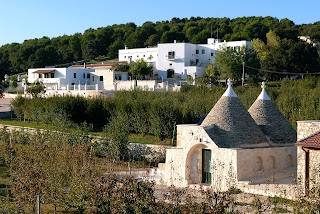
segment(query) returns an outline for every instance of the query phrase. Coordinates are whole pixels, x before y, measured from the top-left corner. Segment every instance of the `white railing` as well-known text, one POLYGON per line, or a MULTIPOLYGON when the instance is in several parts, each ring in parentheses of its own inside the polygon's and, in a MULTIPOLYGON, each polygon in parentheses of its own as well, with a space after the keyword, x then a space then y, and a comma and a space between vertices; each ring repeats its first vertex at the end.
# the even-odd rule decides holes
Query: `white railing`
POLYGON ((61 87, 57 89, 57 86, 47 87, 46 86, 46 90, 50 91, 55 90, 64 90, 71 91, 76 90, 81 91, 92 90, 90 91, 94 90, 98 90, 99 88, 97 84, 93 85, 82 85, 77 84, 73 85, 69 85, 61 87))

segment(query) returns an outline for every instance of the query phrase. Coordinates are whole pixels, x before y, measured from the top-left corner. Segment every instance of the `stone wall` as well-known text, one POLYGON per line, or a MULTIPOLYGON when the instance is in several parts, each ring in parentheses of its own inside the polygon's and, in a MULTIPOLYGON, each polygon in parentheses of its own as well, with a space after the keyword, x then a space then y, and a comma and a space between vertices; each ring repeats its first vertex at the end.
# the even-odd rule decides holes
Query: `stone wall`
MULTIPOLYGON (((144 144, 134 143, 130 143, 128 147, 129 151, 130 158, 136 160, 144 160, 148 161, 151 165, 157 165, 158 163, 165 162, 166 153, 166 149, 170 148, 172 148, 168 146, 156 145, 144 144)), ((35 132, 39 129, 25 127, 17 126, 13 126, 2 124, 0 124, 0 129, 5 129, 9 132, 18 131, 35 132)), ((92 142, 98 141, 102 139, 102 137, 97 136, 92 139, 92 142)), ((40 131, 45 131, 41 129, 40 129, 40 131)), ((1 112, 0 115, 1 117, 1 112)))
POLYGON ((238 171, 237 169, 238 174, 238 178, 240 181, 257 179, 260 177, 264 177, 272 175, 287 170, 291 168, 295 171, 297 164, 297 158, 296 160, 297 153, 295 146, 289 146, 287 147, 273 147, 263 148, 245 149, 241 149, 237 150, 238 164, 237 163, 238 171))
POLYGON ((166 154, 166 149, 170 148, 172 148, 168 146, 156 145, 144 144, 134 143, 130 143, 128 147, 129 151, 130 158, 134 160, 144 160, 148 161, 151 165, 156 165, 159 163, 163 163, 165 162, 166 154))
POLYGON ((305 195, 305 178, 306 180, 305 174, 305 170, 306 164, 305 166, 306 160, 306 155, 301 146, 298 146, 297 149, 297 183, 301 188, 303 191, 303 195, 305 195))
POLYGON ((309 166, 310 166, 309 170, 310 180, 309 179, 310 185, 310 190, 312 191, 314 188, 318 190, 319 191, 320 186, 319 181, 320 183, 320 150, 309 150, 310 156, 309 166))
POLYGON ((297 141, 300 141, 317 133, 320 131, 320 120, 311 120, 309 121, 297 121, 297 141))
POLYGON ((176 149, 167 149, 166 154, 165 172, 164 175, 164 183, 167 185, 174 185, 177 187, 183 187, 187 185, 187 182, 185 176, 185 159, 183 156, 183 150, 179 148, 174 148, 176 149))

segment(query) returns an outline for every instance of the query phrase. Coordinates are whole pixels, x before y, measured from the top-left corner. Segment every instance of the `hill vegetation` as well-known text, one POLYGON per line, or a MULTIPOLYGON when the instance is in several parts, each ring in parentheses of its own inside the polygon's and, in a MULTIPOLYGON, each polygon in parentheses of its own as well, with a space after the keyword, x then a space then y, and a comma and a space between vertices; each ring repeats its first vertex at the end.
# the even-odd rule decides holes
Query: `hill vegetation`
POLYGON ((137 48, 154 46, 158 43, 172 42, 176 40, 179 42, 202 43, 206 43, 206 39, 210 37, 216 37, 226 41, 260 39, 261 42, 267 42, 266 34, 271 30, 281 39, 285 39, 287 46, 298 43, 297 35, 309 35, 313 41, 320 41, 320 21, 313 24, 296 25, 290 19, 280 19, 269 17, 243 17, 231 19, 227 18, 204 18, 200 17, 182 18, 174 18, 169 21, 147 22, 138 27, 135 23, 120 24, 94 29, 90 28, 83 33, 77 33, 73 35, 65 35, 53 38, 44 37, 35 39, 26 40, 21 44, 17 43, 7 44, 0 47, 0 78, 3 78, 4 74, 12 74, 24 72, 29 68, 42 67, 49 65, 58 65, 65 66, 70 62, 111 59, 117 58, 118 50, 126 46, 130 48, 137 48))
MULTIPOLYGON (((86 99, 82 97, 51 97, 46 99, 40 98, 31 99, 19 97, 12 102, 14 112, 19 119, 26 121, 34 121, 49 124, 55 124, 59 127, 63 124, 75 125, 93 131, 101 131, 106 128, 110 130, 109 132, 112 138, 118 137, 121 142, 126 140, 124 133, 148 134, 157 136, 161 139, 175 137, 174 128, 176 124, 184 124, 197 123, 199 119, 203 114, 207 114, 224 92, 225 87, 221 86, 211 88, 186 86, 179 92, 162 92, 132 91, 121 91, 116 93, 114 98, 98 98, 86 99)), ((267 91, 271 98, 276 104, 281 112, 289 121, 294 128, 297 120, 308 120, 320 118, 320 106, 319 101, 320 87, 320 80, 314 76, 309 78, 297 80, 283 80, 280 87, 268 87, 267 91)), ((261 91, 261 87, 252 87, 248 88, 239 86, 234 89, 247 109, 251 106, 261 91)))

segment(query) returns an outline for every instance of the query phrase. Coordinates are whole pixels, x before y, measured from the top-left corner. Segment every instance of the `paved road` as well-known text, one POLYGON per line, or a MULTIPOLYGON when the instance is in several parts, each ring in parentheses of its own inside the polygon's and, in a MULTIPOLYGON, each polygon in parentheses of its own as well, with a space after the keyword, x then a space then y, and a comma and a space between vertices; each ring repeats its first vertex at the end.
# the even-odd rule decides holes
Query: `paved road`
POLYGON ((12 98, 0 98, 0 112, 6 112, 11 111, 11 102, 12 98))

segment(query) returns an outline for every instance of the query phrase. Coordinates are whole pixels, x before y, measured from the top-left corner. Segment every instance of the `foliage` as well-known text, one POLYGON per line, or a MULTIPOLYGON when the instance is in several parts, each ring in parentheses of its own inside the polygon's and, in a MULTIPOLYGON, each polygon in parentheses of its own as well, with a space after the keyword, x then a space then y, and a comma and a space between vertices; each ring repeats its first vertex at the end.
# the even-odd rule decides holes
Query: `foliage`
POLYGON ((75 62, 83 59, 87 61, 102 57, 107 57, 113 59, 118 57, 118 50, 126 46, 130 48, 142 48, 148 46, 155 46, 160 42, 172 42, 175 40, 182 42, 199 43, 205 44, 207 39, 213 34, 223 40, 231 41, 240 40, 248 40, 259 39, 264 42, 268 41, 265 34, 271 30, 282 40, 284 39, 293 40, 296 44, 298 35, 303 35, 310 36, 313 41, 320 41, 320 22, 316 22, 312 24, 295 25, 291 20, 285 18, 280 20, 274 17, 269 17, 253 16, 251 17, 240 17, 232 19, 226 18, 211 18, 193 17, 180 19, 175 17, 170 20, 166 20, 157 22, 146 22, 139 26, 131 22, 124 24, 115 24, 111 26, 102 27, 95 29, 90 28, 81 33, 77 33, 73 35, 65 35, 52 38, 45 37, 26 40, 22 44, 17 43, 7 44, 0 47, 0 79, 3 79, 5 74, 14 74, 23 72, 29 68, 42 67, 49 65, 62 65, 66 63, 75 62))
POLYGON ((112 70, 117 71, 128 72, 130 68, 130 66, 126 63, 120 63, 118 64, 113 67, 112 66, 112 70))
POLYGON ((45 92, 45 87, 41 82, 37 81, 30 87, 30 86, 26 89, 26 93, 29 94, 34 98, 40 98, 45 92))
POLYGON ((242 66, 244 55, 245 52, 231 49, 228 47, 224 47, 216 53, 215 62, 215 67, 220 76, 221 79, 227 79, 229 78, 234 80, 238 80, 241 78, 242 70, 242 66))
POLYGON ((256 80, 259 76, 259 73, 255 70, 250 69, 252 67, 259 68, 259 61, 255 52, 251 48, 247 48, 241 47, 238 49, 232 49, 228 47, 224 47, 219 51, 217 53, 215 59, 215 63, 212 68, 208 67, 206 71, 208 73, 209 71, 211 76, 219 74, 219 79, 227 79, 229 78, 237 81, 241 79, 242 77, 244 65, 248 66, 249 70, 246 67, 245 75, 250 78, 255 78, 256 80))
POLYGON ((253 48, 258 55, 259 56, 261 68, 267 70, 272 71, 276 71, 280 74, 273 74, 265 73, 264 77, 273 79, 278 78, 281 73, 283 73, 282 77, 288 73, 309 73, 318 72, 319 68, 319 55, 316 50, 310 44, 300 41, 296 41, 296 39, 286 39, 288 38, 281 39, 277 36, 275 32, 270 31, 266 34, 267 41, 266 45, 262 40, 258 39, 253 40, 253 48))
POLYGON ((151 75, 153 71, 153 67, 152 66, 147 64, 147 62, 142 59, 141 59, 134 62, 132 63, 129 68, 129 73, 134 76, 139 78, 143 78, 148 75, 151 75))
MULTIPOLYGON (((135 90, 136 91, 124 91, 116 92, 114 98, 94 98, 86 99, 82 97, 53 97, 42 99, 30 99, 22 97, 15 98, 12 103, 12 108, 19 119, 26 121, 30 121, 41 122, 47 124, 56 124, 56 127, 62 129, 66 126, 81 126, 86 125, 90 130, 97 131, 102 131, 105 127, 118 133, 121 129, 124 135, 118 135, 122 139, 126 139, 127 133, 158 136, 160 139, 171 138, 176 135, 173 132, 175 124, 192 124, 197 123, 199 119, 203 114, 207 114, 223 93, 226 87, 218 86, 212 88, 188 86, 183 86, 180 92, 151 92, 135 90)), ((316 76, 303 79, 295 80, 283 80, 276 86, 267 88, 267 92, 282 113, 289 121, 292 126, 296 128, 296 121, 301 120, 320 119, 320 109, 318 96, 320 81, 316 76)), ((255 100, 261 91, 261 87, 234 87, 234 89, 246 107, 249 108, 255 100)), ((116 134, 109 133, 109 136, 115 139, 116 134)))

